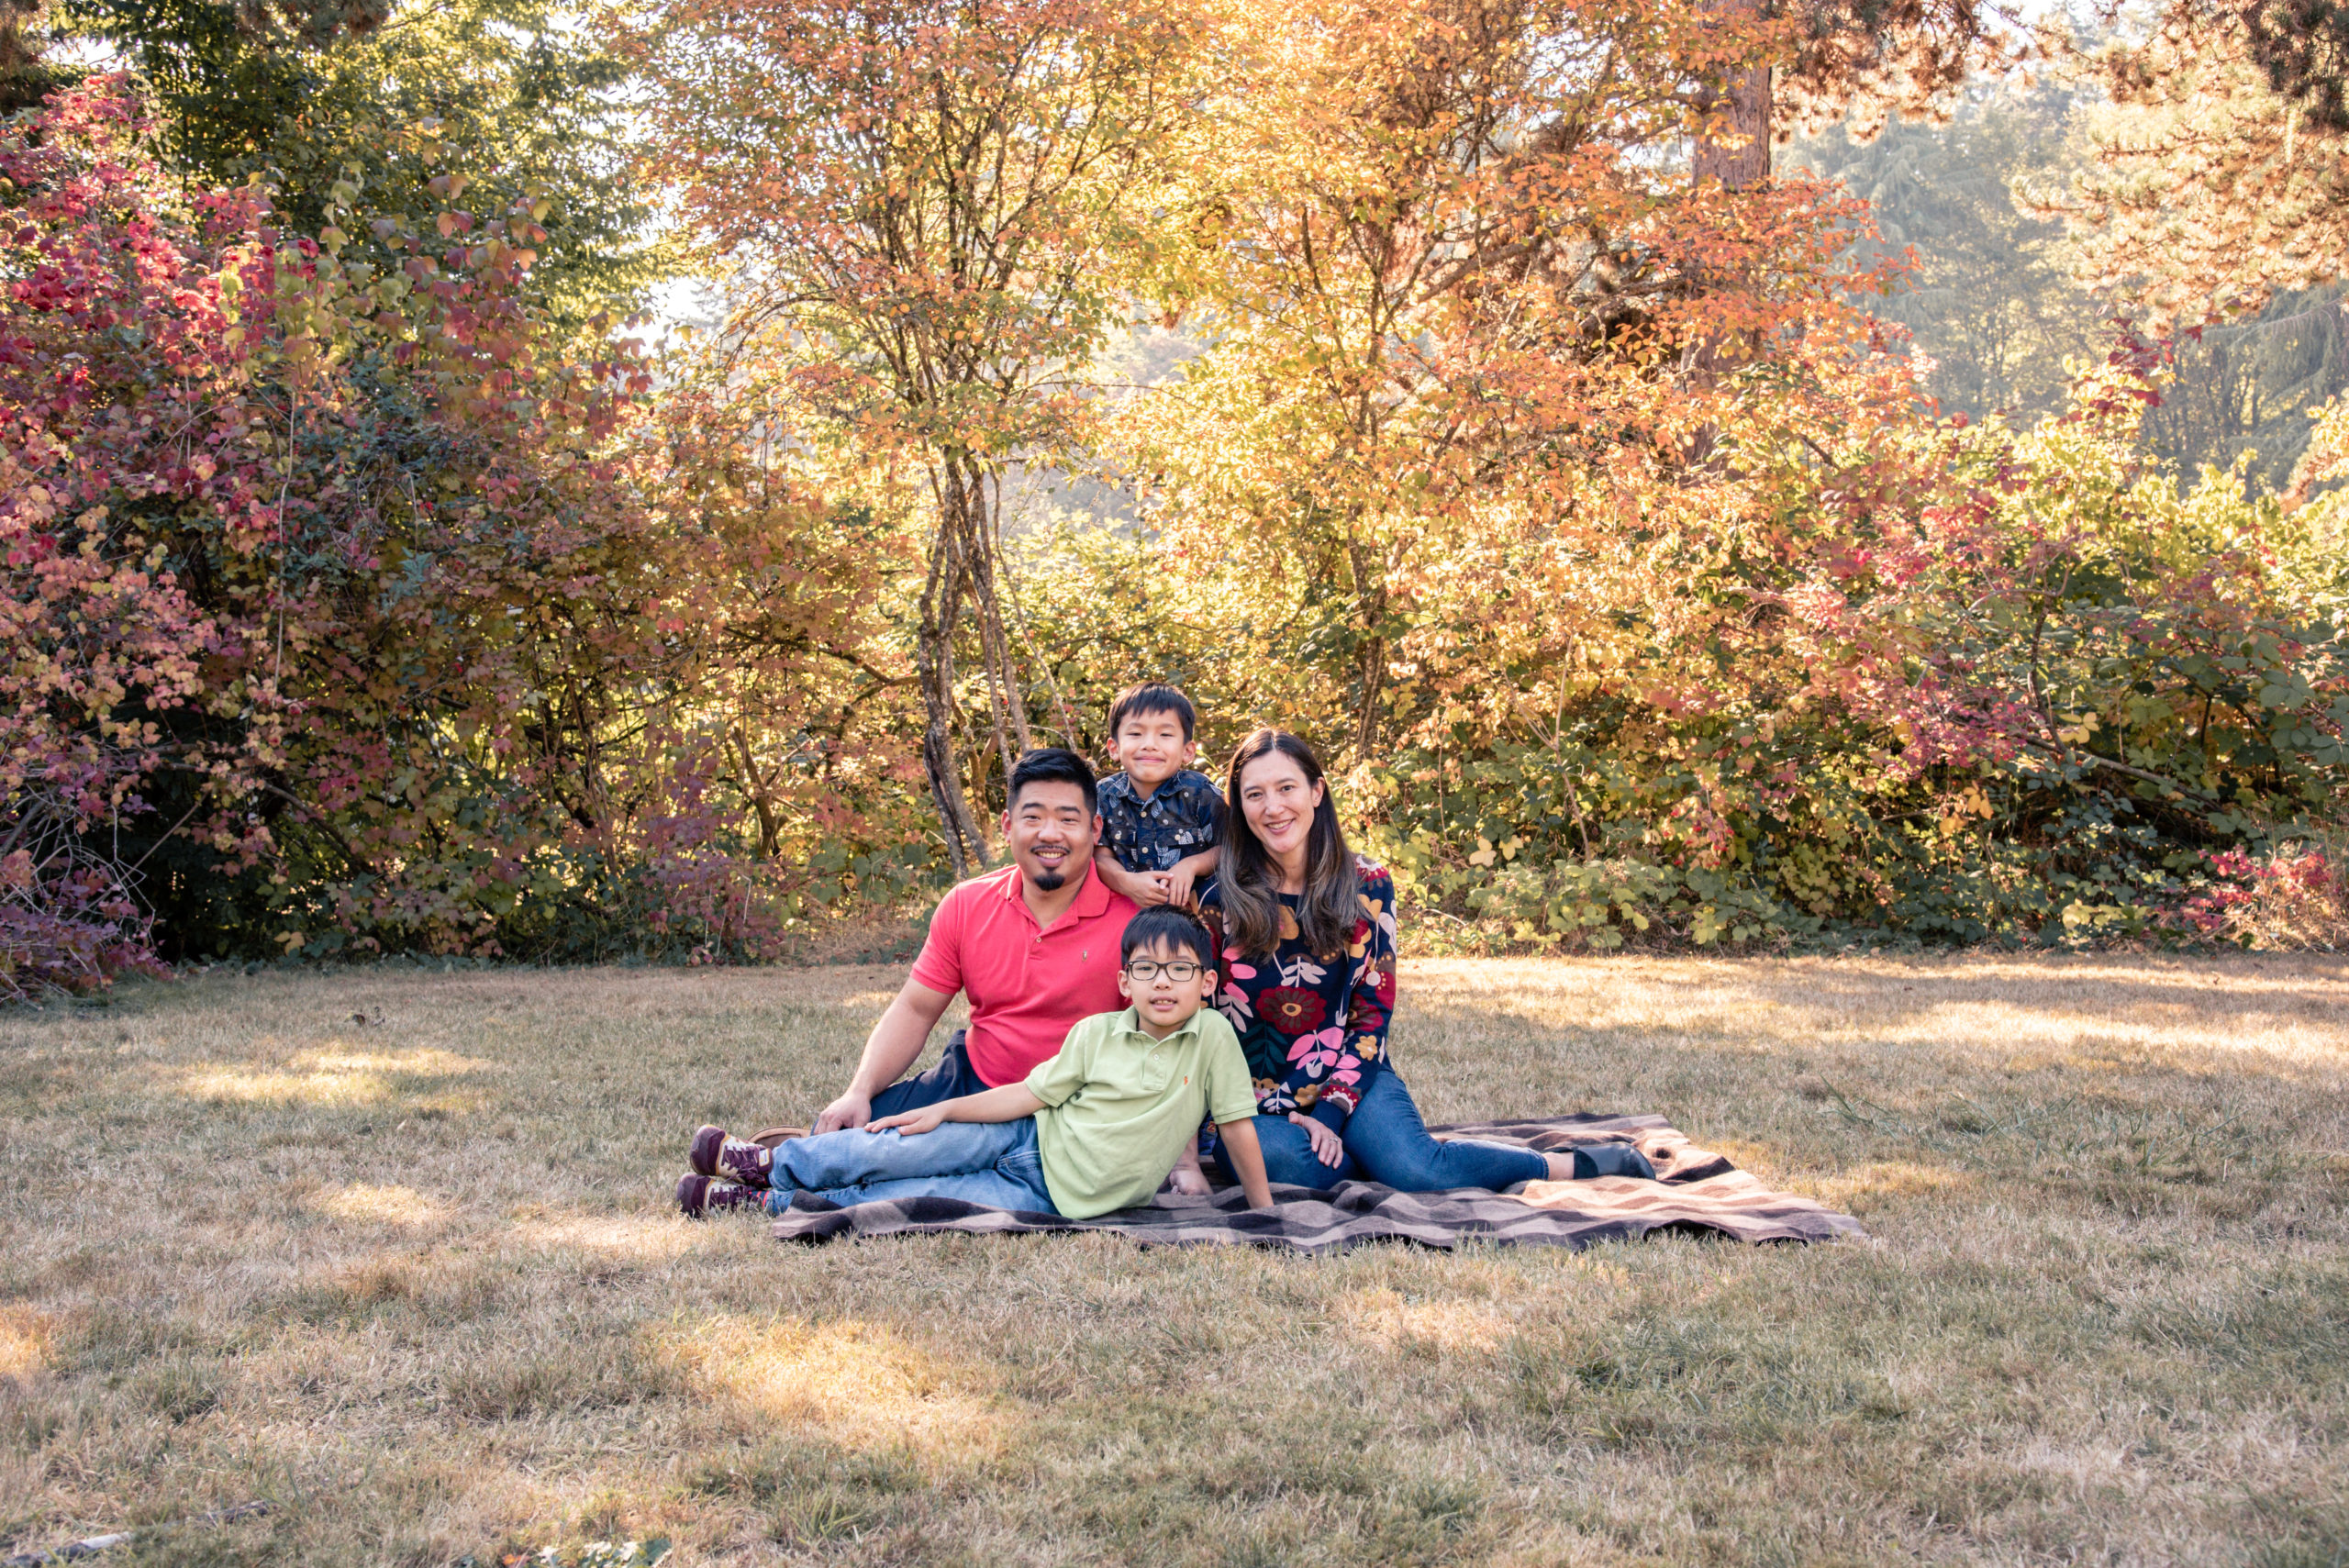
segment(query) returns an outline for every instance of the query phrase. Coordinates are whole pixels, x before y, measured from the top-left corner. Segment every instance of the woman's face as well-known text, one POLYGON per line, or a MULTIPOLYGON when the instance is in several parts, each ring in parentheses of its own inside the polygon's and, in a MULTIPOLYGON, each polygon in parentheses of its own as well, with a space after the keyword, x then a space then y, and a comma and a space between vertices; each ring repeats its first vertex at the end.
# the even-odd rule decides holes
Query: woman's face
POLYGON ((1240 806, 1243 818, 1272 857, 1285 862, 1306 852, 1315 811, 1323 798, 1325 787, 1321 782, 1309 782, 1298 763, 1284 753, 1273 751, 1245 765, 1240 777, 1240 806))

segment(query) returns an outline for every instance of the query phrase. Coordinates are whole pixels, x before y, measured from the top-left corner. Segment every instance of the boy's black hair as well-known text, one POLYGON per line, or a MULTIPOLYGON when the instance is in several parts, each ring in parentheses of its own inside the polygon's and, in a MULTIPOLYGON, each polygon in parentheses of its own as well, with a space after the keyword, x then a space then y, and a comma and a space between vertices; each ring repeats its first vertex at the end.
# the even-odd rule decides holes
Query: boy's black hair
POLYGON ((1127 688, 1113 702, 1108 717, 1108 732, 1113 738, 1127 716, 1172 712, 1180 719, 1186 743, 1195 740, 1196 712, 1193 705, 1181 690, 1173 685, 1162 683, 1141 683, 1127 688))
POLYGON ((1007 809, 1016 809, 1021 791, 1030 784, 1046 782, 1068 783, 1081 787, 1089 807, 1097 799, 1097 783, 1093 770, 1082 756, 1065 748, 1038 748, 1021 754, 1016 761, 1008 780, 1007 809))
POLYGON ((1129 962, 1137 950, 1163 946, 1177 949, 1188 948, 1205 969, 1217 969, 1210 937, 1201 922, 1183 910, 1165 904, 1141 909, 1128 923, 1120 942, 1120 966, 1129 962))

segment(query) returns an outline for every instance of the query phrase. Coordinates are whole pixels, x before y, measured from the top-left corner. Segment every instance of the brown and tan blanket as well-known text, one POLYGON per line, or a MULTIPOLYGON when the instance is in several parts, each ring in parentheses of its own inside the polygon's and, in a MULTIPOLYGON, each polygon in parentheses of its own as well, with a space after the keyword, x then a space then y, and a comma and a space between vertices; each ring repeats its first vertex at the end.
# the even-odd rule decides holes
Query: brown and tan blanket
POLYGON ((1607 1142, 1633 1142, 1658 1170, 1656 1182, 1625 1177, 1526 1184, 1513 1195, 1466 1189, 1408 1195, 1370 1183, 1346 1182, 1326 1192, 1275 1185, 1274 1208, 1252 1212, 1236 1186, 1197 1198, 1162 1193, 1150 1205, 1082 1220, 985 1207, 941 1197, 841 1207, 802 1195, 774 1228, 778 1240, 807 1241, 920 1232, 1010 1233, 1063 1230, 1109 1230, 1145 1245, 1256 1244, 1318 1252, 1375 1240, 1402 1240, 1447 1250, 1466 1237, 1499 1244, 1582 1246, 1663 1230, 1716 1233, 1743 1241, 1818 1240, 1864 1234, 1857 1221, 1804 1198, 1772 1191, 1718 1154, 1698 1149, 1660 1117, 1581 1115, 1542 1120, 1482 1123, 1432 1129, 1437 1137, 1460 1136, 1552 1151, 1607 1142))

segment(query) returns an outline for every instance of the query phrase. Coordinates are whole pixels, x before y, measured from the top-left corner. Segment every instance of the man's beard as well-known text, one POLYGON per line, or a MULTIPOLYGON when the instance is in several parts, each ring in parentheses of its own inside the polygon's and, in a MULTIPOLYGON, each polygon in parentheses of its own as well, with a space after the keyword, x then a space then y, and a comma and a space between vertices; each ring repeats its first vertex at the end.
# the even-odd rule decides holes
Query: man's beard
POLYGON ((1053 892, 1066 881, 1065 872, 1039 870, 1030 873, 1030 879, 1040 891, 1053 892))

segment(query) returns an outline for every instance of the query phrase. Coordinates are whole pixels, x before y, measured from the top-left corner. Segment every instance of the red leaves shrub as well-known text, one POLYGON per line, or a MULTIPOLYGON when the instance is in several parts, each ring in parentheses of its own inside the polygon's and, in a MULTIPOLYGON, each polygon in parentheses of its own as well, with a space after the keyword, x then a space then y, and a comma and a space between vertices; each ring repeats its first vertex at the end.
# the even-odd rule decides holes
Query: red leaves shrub
POLYGON ((2338 847, 2296 844, 2264 858, 2237 848, 2210 856, 2210 868, 2221 881, 2184 904, 2176 924, 2194 934, 2263 949, 2321 948, 2333 951, 2349 942, 2349 867, 2344 867, 2338 847))
POLYGON ((721 954, 771 951, 803 893, 846 864, 807 870, 806 823, 858 844, 862 804, 895 787, 875 726, 840 688, 893 684, 861 651, 890 555, 807 495, 737 473, 753 413, 686 365, 660 420, 648 403, 652 367, 624 340, 551 345, 523 285, 542 235, 529 214, 450 211, 423 234, 361 214, 348 182, 317 240, 283 234, 259 189, 187 195, 161 173, 119 83, 99 79, 0 137, 0 615, 15 656, 0 672, 0 995, 91 984, 154 960, 150 914, 169 888, 204 883, 229 912, 182 943, 233 952, 411 947, 444 951, 594 952, 648 942, 721 954), (168 879, 140 865, 175 828, 203 851, 172 840, 168 879), (752 797, 764 826, 739 830, 752 797))

